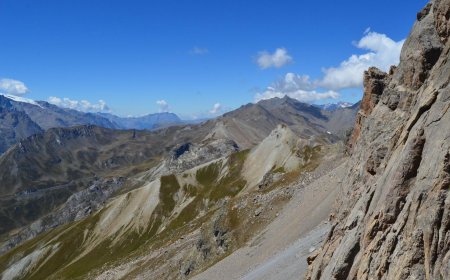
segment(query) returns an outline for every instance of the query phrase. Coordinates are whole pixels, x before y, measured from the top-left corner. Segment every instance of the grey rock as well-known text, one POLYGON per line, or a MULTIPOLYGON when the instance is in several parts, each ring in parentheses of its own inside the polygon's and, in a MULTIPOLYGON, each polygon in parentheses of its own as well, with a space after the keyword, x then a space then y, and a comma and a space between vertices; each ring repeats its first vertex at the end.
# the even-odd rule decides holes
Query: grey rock
POLYGON ((168 171, 168 173, 178 173, 218 158, 225 157, 239 150, 239 148, 236 143, 230 140, 222 139, 214 140, 197 144, 185 143, 177 146, 172 152, 165 164, 168 171))
POLYGON ((400 65, 388 74, 376 75, 366 74, 364 99, 358 117, 355 128, 348 175, 341 180, 343 188, 331 219, 334 225, 321 249, 308 259, 310 265, 307 279, 450 279, 450 193, 450 117, 448 113, 450 106, 450 43, 448 36, 450 0, 431 1, 418 15, 418 19, 402 50, 400 65), (383 76, 382 86, 372 87, 383 76), (375 102, 374 94, 379 100, 375 102))

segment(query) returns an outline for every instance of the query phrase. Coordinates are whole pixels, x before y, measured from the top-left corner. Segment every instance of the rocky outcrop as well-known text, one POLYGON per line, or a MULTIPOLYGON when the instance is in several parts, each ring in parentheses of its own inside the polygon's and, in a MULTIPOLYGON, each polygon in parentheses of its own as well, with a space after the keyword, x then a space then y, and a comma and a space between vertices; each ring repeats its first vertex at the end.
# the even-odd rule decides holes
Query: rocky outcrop
POLYGON ((373 109, 379 101, 382 94, 391 76, 374 67, 370 67, 367 71, 364 72, 364 95, 360 105, 360 109, 357 114, 355 124, 352 135, 349 142, 350 146, 354 145, 359 137, 363 121, 372 111, 373 109))
POLYGON ((418 19, 407 40, 401 54, 402 67, 400 67, 396 75, 396 79, 405 87, 414 90, 416 90, 420 88, 428 77, 431 69, 440 57, 443 46, 437 27, 436 17, 440 12, 437 6, 446 1, 436 1, 436 6, 427 5, 419 14, 418 19))
POLYGON ((365 93, 361 102, 360 108, 362 113, 365 115, 369 115, 378 102, 385 88, 388 81, 389 76, 385 73, 374 67, 370 67, 364 74, 364 91, 365 93))
POLYGON ((167 170, 167 173, 180 173, 186 170, 221 157, 229 156, 232 152, 237 152, 239 149, 236 143, 230 140, 222 139, 210 141, 203 141, 203 143, 198 144, 186 143, 178 145, 172 152, 166 161, 165 166, 167 170))
POLYGON ((334 225, 320 251, 309 259, 310 265, 307 279, 450 279, 450 163, 450 117, 448 113, 450 106, 450 43, 448 39, 450 22, 450 0, 436 0, 430 2, 417 16, 417 21, 403 47, 400 64, 387 75, 371 68, 365 75, 365 93, 352 138, 352 155, 348 167, 349 173, 342 181, 340 194, 335 212, 331 217, 334 225))
POLYGON ((450 7, 446 1, 435 1, 434 5, 435 7, 434 13, 435 23, 436 29, 442 42, 445 44, 450 36, 450 24, 449 20, 450 16, 450 7))

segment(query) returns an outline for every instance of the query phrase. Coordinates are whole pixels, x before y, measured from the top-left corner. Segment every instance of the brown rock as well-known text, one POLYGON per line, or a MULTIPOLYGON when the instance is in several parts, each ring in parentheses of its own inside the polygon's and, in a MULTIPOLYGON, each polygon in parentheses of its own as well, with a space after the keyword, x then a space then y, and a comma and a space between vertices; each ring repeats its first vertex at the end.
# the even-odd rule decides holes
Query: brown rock
POLYGON ((385 73, 374 67, 370 67, 367 71, 364 72, 364 94, 361 102, 360 109, 357 115, 354 129, 351 137, 349 143, 350 147, 353 147, 359 137, 361 130, 361 125, 364 118, 371 113, 371 112, 380 99, 381 95, 382 94, 389 76, 385 73))

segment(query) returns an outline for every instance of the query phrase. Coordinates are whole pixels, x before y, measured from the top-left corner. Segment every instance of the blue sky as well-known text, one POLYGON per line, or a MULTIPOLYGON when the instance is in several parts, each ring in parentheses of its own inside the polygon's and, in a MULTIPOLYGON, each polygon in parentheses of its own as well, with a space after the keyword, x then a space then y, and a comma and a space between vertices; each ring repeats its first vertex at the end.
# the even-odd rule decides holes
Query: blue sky
POLYGON ((80 109, 95 110, 98 100, 103 100, 114 113, 121 115, 140 115, 166 109, 186 117, 214 115, 260 99, 287 93, 303 101, 321 103, 339 100, 355 102, 361 97, 360 76, 353 73, 367 63, 378 63, 381 68, 395 60, 403 39, 407 36, 414 22, 416 13, 425 5, 426 1, 387 1, 292 1, 288 0, 228 1, 186 1, 160 0, 156 1, 78 0, 69 1, 0 0, 0 76, 4 85, 0 84, 0 90, 37 100, 51 100, 65 106, 76 104, 80 109), (15 92, 11 80, 23 83, 28 90, 15 92), (357 76, 353 81, 347 76, 353 74, 357 76), (77 102, 87 100, 84 107, 77 102))

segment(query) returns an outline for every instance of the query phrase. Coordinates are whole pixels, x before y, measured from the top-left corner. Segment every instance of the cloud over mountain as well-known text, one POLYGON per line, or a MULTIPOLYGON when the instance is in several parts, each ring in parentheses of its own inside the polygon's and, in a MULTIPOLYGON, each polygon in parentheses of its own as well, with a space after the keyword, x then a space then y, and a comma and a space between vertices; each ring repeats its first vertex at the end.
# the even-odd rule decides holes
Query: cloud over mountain
MULTIPOLYGON (((359 49, 368 51, 360 55, 354 54, 341 62, 338 66, 332 67, 327 67, 323 69, 323 76, 317 79, 313 80, 307 75, 300 75, 293 73, 288 73, 282 78, 275 81, 264 90, 256 93, 254 97, 255 102, 264 99, 269 99, 275 97, 282 97, 286 95, 303 102, 312 102, 324 99, 336 99, 340 97, 339 91, 343 89, 358 88, 362 87, 364 71, 373 66, 377 67, 384 71, 388 71, 391 65, 396 65, 399 63, 400 53, 405 40, 395 41, 384 34, 373 32, 368 29, 360 40, 353 44, 359 49)), ((261 61, 260 67, 265 68, 269 67, 276 63, 271 60, 271 55, 265 53, 266 56, 261 61)))
POLYGON ((29 90, 26 85, 22 82, 17 80, 5 78, 1 78, 3 79, 0 79, 0 92, 4 93, 18 96, 22 96, 28 93, 30 91, 29 90))
POLYGON ((104 100, 100 100, 96 103, 92 103, 86 100, 75 100, 68 98, 61 98, 53 96, 52 96, 48 98, 48 102, 57 106, 61 107, 68 108, 84 112, 106 112, 111 111, 104 100))
POLYGON ((315 82, 311 81, 309 76, 305 75, 301 76, 293 73, 287 73, 283 78, 278 80, 274 82, 269 86, 262 92, 257 93, 254 98, 255 102, 257 102, 264 99, 268 99, 276 97, 284 97, 285 95, 303 102, 313 102, 318 100, 327 99, 337 99, 340 94, 332 90, 317 91, 315 82))
POLYGON ((216 114, 221 112, 222 110, 222 105, 220 103, 216 103, 212 106, 214 107, 208 112, 211 114, 216 114))
POLYGON ((336 90, 346 88, 362 87, 363 72, 372 66, 379 68, 384 71, 388 71, 391 65, 396 65, 399 63, 400 53, 405 40, 401 40, 397 42, 391 39, 384 34, 368 31, 355 45, 358 49, 369 50, 365 53, 360 55, 353 54, 347 59, 341 62, 339 66, 326 68, 323 71, 325 76, 320 80, 319 85, 325 88, 336 90))
POLYGON ((157 100, 156 103, 159 107, 159 112, 168 112, 169 110, 169 106, 168 102, 162 99, 163 100, 157 100))

